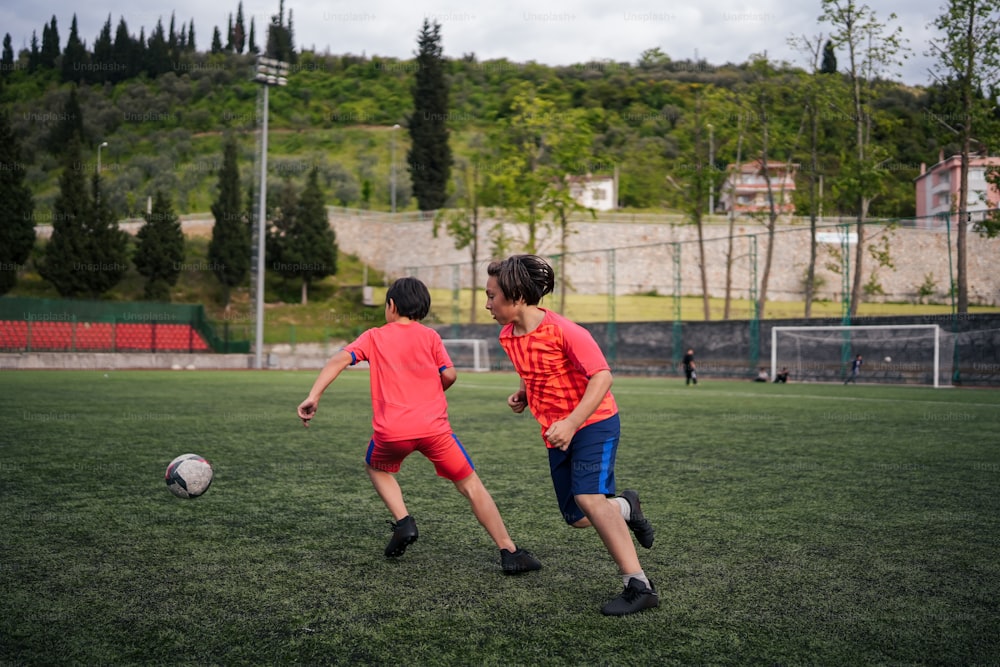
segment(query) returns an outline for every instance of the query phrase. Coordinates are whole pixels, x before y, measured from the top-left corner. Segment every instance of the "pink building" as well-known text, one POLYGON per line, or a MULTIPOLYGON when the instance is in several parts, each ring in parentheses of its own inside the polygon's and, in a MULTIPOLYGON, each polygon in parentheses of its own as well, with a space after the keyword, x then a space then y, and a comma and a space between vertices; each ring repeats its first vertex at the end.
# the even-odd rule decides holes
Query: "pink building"
MULTIPOLYGON (((722 186, 719 203, 724 212, 732 211, 737 214, 769 213, 770 209, 767 181, 762 161, 755 160, 740 165, 730 164, 727 168, 729 175, 722 186)), ((795 177, 799 165, 795 163, 768 162, 767 173, 771 183, 771 192, 775 202, 775 208, 779 214, 793 214, 795 209, 791 198, 796 188, 795 177)))
MULTIPOLYGON (((939 162, 928 168, 922 162, 919 176, 915 179, 916 197, 916 216, 920 218, 956 211, 960 185, 961 156, 955 154, 944 160, 943 153, 939 156, 939 162)), ((983 211, 997 207, 1000 202, 1000 193, 995 186, 989 185, 986 180, 987 167, 1000 167, 1000 157, 969 156, 967 211, 983 211)))

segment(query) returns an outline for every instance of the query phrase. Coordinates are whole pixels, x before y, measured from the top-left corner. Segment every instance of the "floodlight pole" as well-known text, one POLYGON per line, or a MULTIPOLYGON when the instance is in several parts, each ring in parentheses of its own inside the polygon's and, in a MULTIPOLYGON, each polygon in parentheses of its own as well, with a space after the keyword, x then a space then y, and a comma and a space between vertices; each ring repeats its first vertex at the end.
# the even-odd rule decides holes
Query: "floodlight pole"
POLYGON ((400 124, 395 124, 392 129, 391 140, 391 212, 396 213, 396 162, 395 158, 396 138, 396 131, 400 128, 400 124))
POLYGON ((708 124, 707 126, 709 130, 709 163, 708 167, 709 171, 709 203, 708 216, 712 215, 714 212, 714 129, 712 124, 708 124))
POLYGON ((105 141, 98 145, 97 150, 97 173, 99 177, 101 170, 101 148, 108 146, 108 142, 105 141))
POLYGON ((257 63, 255 81, 263 85, 263 109, 262 120, 260 185, 258 218, 257 261, 255 317, 255 369, 263 369, 264 290, 266 214, 268 119, 269 113, 269 88, 274 85, 283 86, 287 84, 286 74, 288 70, 288 63, 265 57, 259 57, 257 63))

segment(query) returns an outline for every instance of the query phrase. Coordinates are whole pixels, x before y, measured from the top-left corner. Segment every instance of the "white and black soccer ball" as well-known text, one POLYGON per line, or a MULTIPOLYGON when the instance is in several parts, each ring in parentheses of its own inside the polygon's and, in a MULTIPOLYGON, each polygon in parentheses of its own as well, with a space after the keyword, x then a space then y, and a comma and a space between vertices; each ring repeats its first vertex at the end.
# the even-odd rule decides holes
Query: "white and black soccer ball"
POLYGON ((890 356, 886 356, 883 360, 887 363, 891 363, 892 360, 890 356))
POLYGON ((176 496, 182 498, 195 498, 205 493, 211 485, 214 475, 213 467, 206 459, 196 454, 188 453, 177 457, 171 461, 166 470, 165 479, 168 489, 176 496))

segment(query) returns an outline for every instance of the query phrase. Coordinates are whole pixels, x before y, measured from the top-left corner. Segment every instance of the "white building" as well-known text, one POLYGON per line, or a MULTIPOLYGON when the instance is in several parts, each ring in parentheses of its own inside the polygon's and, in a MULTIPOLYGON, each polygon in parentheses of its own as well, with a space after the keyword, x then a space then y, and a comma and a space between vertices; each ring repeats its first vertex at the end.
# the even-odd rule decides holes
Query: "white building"
POLYGON ((608 211, 617 209, 617 185, 615 179, 609 176, 588 176, 566 176, 571 196, 582 206, 600 211, 608 211))

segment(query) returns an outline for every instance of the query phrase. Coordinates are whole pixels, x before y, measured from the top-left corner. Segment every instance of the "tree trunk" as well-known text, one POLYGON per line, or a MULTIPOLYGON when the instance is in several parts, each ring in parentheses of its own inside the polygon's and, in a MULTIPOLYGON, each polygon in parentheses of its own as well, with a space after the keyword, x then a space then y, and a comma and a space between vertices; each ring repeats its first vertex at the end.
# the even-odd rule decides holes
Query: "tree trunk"
POLYGON ((307 281, 304 279, 301 286, 301 302, 300 300, 301 305, 307 305, 308 301, 308 289, 309 285, 307 281))

